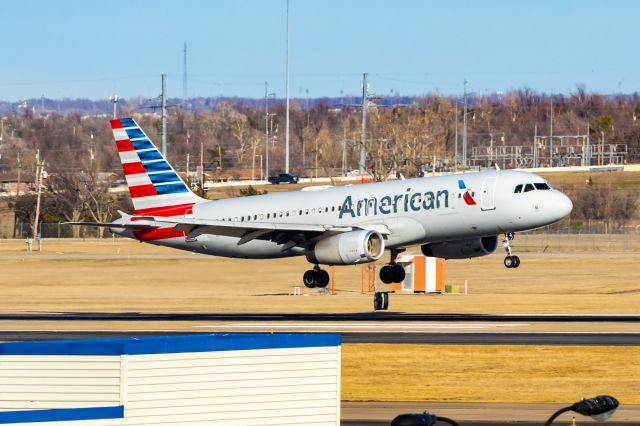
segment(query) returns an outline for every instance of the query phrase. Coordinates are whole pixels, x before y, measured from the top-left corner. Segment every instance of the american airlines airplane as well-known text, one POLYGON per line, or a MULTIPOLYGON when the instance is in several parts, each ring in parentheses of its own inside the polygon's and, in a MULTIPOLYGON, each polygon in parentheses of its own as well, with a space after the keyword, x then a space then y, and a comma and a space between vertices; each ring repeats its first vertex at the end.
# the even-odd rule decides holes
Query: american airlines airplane
POLYGON ((405 276, 404 269, 395 263, 396 258, 407 246, 420 245, 424 255, 450 259, 462 259, 488 255, 496 251, 501 233, 507 254, 503 264, 508 268, 518 268, 520 258, 512 254, 510 242, 515 232, 539 228, 560 220, 571 212, 573 205, 569 198, 535 174, 519 171, 497 170, 336 187, 310 187, 305 190, 212 201, 201 198, 192 193, 133 118, 123 118, 110 121, 135 211, 134 216, 121 212, 121 218, 111 223, 77 222, 73 224, 109 227, 113 233, 148 243, 217 256, 258 259, 277 258, 304 255, 314 267, 304 273, 303 282, 308 287, 327 287, 330 275, 319 265, 352 265, 377 261, 390 249, 389 263, 380 269, 380 280, 385 283, 402 282, 405 276))

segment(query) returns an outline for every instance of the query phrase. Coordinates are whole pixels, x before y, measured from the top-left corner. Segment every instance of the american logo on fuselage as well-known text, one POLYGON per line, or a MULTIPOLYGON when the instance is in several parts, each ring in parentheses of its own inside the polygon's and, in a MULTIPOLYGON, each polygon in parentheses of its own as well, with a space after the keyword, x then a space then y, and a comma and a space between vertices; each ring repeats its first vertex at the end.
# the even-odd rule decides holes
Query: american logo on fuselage
POLYGON ((352 218, 364 216, 395 214, 393 213, 427 210, 445 208, 449 208, 449 191, 445 189, 444 190, 420 192, 412 192, 412 188, 407 188, 405 194, 387 195, 380 197, 367 197, 353 201, 351 194, 345 198, 340 209, 339 216, 341 220, 343 216, 348 215, 352 218))

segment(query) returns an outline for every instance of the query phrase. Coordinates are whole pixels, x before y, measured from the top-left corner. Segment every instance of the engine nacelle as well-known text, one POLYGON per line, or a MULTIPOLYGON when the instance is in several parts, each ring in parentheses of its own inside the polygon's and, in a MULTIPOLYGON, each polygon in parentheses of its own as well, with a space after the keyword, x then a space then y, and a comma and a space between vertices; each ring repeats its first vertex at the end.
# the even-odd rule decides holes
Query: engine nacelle
POLYGON ((498 236, 489 236, 487 237, 479 237, 426 244, 421 246, 423 254, 430 257, 435 257, 447 259, 463 259, 483 256, 491 254, 496 251, 498 243, 498 236))
POLYGON ((378 232, 371 230, 361 230, 342 233, 322 239, 314 244, 311 248, 306 251, 306 257, 309 262, 316 264, 339 265, 349 265, 372 262, 381 258, 384 253, 384 241, 382 236, 378 232))

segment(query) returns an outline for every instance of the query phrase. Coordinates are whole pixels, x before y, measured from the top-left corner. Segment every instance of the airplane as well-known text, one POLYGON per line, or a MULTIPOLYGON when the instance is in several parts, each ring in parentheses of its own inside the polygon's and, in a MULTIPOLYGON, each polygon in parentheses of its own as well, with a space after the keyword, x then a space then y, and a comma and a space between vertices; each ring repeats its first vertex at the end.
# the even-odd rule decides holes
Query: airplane
POLYGON ((333 187, 311 187, 298 191, 219 200, 209 200, 195 196, 133 118, 121 118, 110 121, 135 213, 131 215, 120 211, 121 217, 110 223, 74 222, 70 224, 108 227, 115 234, 152 244, 211 255, 236 258, 263 259, 303 256, 314 266, 303 274, 304 286, 323 288, 329 284, 329 274, 319 265, 354 265, 377 261, 389 250, 389 263, 380 269, 380 280, 385 283, 403 282, 406 272, 395 260, 409 246, 420 245, 424 255, 449 259, 466 259, 495 253, 501 236, 507 254, 503 263, 506 268, 518 268, 521 259, 512 253, 510 241, 517 232, 535 229, 557 222, 569 214, 573 207, 571 200, 539 176, 524 171, 494 170, 333 187))

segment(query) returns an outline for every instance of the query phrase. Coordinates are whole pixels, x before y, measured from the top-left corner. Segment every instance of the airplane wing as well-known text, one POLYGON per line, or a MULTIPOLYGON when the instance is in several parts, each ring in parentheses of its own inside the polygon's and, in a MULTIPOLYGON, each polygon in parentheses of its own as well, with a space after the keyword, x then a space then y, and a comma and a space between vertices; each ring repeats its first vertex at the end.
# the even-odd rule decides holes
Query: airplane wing
POLYGON ((107 223, 99 222, 63 222, 63 225, 89 226, 98 227, 119 228, 123 229, 142 230, 146 230, 151 229, 159 227, 147 224, 141 223, 137 224, 133 223, 128 223, 106 222, 107 223))
MULTIPOLYGON (((315 225, 257 222, 234 222, 192 218, 154 217, 154 222, 161 227, 168 227, 187 233, 187 238, 195 238, 200 235, 206 234, 226 236, 239 238, 238 245, 242 245, 256 239, 272 241, 283 246, 283 251, 305 243, 338 233, 351 231, 353 227, 340 227, 321 225, 315 225)), ((144 218, 147 220, 152 218, 144 218)))

